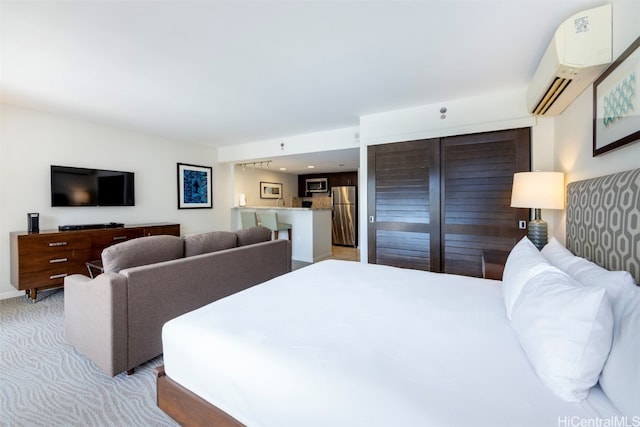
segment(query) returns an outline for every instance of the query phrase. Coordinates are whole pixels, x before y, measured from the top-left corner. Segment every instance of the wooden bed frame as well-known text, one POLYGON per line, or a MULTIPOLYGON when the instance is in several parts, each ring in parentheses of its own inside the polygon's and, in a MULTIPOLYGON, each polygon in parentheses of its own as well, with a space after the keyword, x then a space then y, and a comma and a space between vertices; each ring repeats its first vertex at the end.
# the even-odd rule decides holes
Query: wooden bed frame
MULTIPOLYGON (((623 269, 629 271, 634 275, 636 282, 640 282, 640 243, 640 231, 638 221, 619 221, 619 215, 614 220, 609 214, 605 215, 604 224, 597 227, 584 225, 584 213, 590 210, 594 218, 602 213, 619 212, 632 215, 640 215, 640 173, 639 169, 595 178, 569 184, 567 192, 567 247, 577 254, 610 269, 623 269), (623 250, 608 246, 612 243, 611 235, 615 235, 614 244, 622 239, 633 244, 622 245, 623 250), (607 254, 606 259, 599 260, 601 252, 607 254), (626 197, 616 197, 625 192, 626 197)), ((156 368, 157 378, 157 406, 183 426, 209 426, 232 427, 244 426, 239 421, 169 378, 162 367, 156 368)))
POLYGON ((164 369, 164 365, 155 369, 156 374, 157 394, 157 406, 170 416, 182 426, 186 427, 193 426, 238 427, 243 427, 244 425, 229 415, 169 378, 166 374, 164 369))

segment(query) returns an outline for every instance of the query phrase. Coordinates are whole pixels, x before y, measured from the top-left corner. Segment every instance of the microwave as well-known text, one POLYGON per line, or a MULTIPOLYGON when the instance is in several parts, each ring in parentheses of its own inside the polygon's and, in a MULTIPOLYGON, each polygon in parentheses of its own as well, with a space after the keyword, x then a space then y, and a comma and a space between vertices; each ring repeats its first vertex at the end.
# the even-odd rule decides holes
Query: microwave
POLYGON ((328 183, 327 178, 313 178, 309 179, 306 179, 306 192, 310 193, 314 193, 328 192, 328 183))

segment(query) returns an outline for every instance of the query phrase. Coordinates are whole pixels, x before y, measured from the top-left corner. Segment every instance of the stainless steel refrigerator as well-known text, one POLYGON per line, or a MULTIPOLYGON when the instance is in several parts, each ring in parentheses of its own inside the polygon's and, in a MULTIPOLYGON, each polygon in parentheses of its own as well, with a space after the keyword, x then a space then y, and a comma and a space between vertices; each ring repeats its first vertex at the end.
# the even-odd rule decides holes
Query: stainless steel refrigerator
POLYGON ((333 245, 352 246, 357 247, 357 195, 355 186, 340 186, 331 188, 333 207, 332 240, 333 245))

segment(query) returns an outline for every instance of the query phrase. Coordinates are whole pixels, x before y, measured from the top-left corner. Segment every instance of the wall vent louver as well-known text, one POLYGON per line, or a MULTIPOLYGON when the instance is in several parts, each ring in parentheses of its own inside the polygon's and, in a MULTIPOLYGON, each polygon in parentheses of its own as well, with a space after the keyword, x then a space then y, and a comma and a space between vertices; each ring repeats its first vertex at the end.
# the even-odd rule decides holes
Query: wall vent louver
POLYGON ((545 95, 535 108, 532 114, 537 115, 545 115, 548 110, 567 87, 571 83, 571 79, 556 78, 552 84, 546 92, 545 95))

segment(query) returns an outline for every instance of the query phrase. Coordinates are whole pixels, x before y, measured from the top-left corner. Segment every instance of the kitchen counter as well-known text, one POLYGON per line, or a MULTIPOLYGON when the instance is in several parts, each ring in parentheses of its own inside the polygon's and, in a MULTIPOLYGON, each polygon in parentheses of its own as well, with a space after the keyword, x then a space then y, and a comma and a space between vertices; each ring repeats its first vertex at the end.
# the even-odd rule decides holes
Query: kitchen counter
POLYGON ((310 207, 312 208, 296 207, 288 207, 286 206, 280 207, 258 206, 247 206, 243 207, 237 207, 233 209, 259 210, 292 210, 290 211, 297 210, 307 211, 312 210, 330 210, 333 209, 329 207, 327 208, 318 208, 310 207))
MULTIPOLYGON (((258 221, 261 213, 268 212, 277 212, 278 222, 292 224, 292 259, 300 261, 313 263, 331 256, 332 232, 332 208, 275 207, 260 206, 231 208, 237 212, 233 216, 236 228, 241 228, 240 211, 254 211, 258 216, 258 221)), ((279 239, 287 239, 287 233, 280 233, 279 239)))

